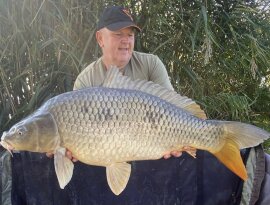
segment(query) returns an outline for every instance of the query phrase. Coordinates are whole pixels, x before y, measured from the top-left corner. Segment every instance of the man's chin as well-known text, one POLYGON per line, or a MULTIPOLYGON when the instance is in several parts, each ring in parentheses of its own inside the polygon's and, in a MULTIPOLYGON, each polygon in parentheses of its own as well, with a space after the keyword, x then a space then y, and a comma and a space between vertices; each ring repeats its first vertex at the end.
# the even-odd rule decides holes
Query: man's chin
POLYGON ((120 69, 121 68, 122 68, 128 64, 131 58, 131 55, 126 55, 122 56, 121 58, 119 58, 118 62, 120 62, 116 65, 120 66, 121 65, 120 69))

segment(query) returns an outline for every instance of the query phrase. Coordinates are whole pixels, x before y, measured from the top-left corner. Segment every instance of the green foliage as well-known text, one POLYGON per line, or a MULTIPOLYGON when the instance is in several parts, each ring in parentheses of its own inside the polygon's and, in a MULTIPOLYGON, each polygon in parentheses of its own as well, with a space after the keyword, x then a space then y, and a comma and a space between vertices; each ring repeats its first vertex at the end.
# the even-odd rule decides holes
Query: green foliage
POLYGON ((208 116, 211 115, 211 118, 221 119, 228 120, 237 120, 246 121, 250 120, 251 107, 250 109, 251 100, 246 96, 235 95, 226 93, 219 93, 213 96, 205 96, 203 100, 205 104, 206 109, 208 113, 208 116))
POLYGON ((1 109, 0 116, 1 131, 31 112, 47 99, 55 95, 72 89, 75 76, 85 67, 86 59, 94 60, 98 55, 99 51, 95 41, 95 25, 97 13, 100 10, 97 3, 86 3, 89 1, 82 1, 79 3, 76 1, 37 1, 25 0, 21 1, 13 0, 0 0, 0 42, 1 40, 0 66, 1 70, 0 75, 0 105, 1 109))
POLYGON ((109 0, 94 1, 82 0, 77 1, 73 0, 0 0, 0 133, 7 129, 17 121, 37 108, 47 99, 58 94, 72 89, 73 83, 78 73, 101 54, 95 39, 95 31, 97 20, 101 12, 106 5, 117 5, 121 4, 129 7, 139 25, 143 30, 136 39, 136 50, 153 53, 159 56, 166 66, 174 88, 179 92, 197 100, 206 111, 210 118, 233 120, 239 120, 256 124, 269 130, 270 114, 270 15, 268 1, 261 0, 237 1, 232 0, 226 1, 215 0, 209 1, 167 0, 158 1, 154 0, 119 0, 115 1, 109 0))

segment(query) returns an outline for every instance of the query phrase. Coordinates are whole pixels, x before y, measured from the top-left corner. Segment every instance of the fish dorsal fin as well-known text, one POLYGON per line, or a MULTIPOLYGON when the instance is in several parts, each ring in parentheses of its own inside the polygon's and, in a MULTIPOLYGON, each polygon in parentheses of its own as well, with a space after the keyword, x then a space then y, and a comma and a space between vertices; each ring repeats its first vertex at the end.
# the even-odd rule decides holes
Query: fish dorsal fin
POLYGON ((205 119, 206 119, 206 115, 204 111, 202 110, 198 104, 197 104, 191 99, 185 96, 182 96, 174 91, 163 87, 151 81, 142 80, 138 79, 134 81, 127 76, 123 76, 119 69, 115 67, 111 67, 107 72, 106 78, 105 79, 102 85, 103 87, 128 89, 139 90, 146 93, 156 96, 172 104, 189 112, 193 115, 200 118, 205 119))
POLYGON ((62 190, 68 184, 72 177, 73 173, 74 165, 70 159, 65 156, 66 150, 65 148, 61 147, 60 147, 55 151, 54 158, 54 164, 56 173, 60 187, 62 190))
POLYGON ((119 195, 125 188, 127 184, 130 177, 131 169, 131 165, 125 162, 121 162, 123 163, 114 163, 106 167, 106 171, 107 179, 109 186, 114 194, 117 195, 119 195))

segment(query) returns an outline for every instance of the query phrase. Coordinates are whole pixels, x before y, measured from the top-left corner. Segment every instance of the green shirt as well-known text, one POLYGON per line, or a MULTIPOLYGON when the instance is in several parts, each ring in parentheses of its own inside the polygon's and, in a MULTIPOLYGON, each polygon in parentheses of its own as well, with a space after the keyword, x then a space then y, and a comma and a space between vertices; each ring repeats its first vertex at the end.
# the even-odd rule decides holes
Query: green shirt
MULTIPOLYGON (((161 61, 156 55, 143 53, 134 51, 133 52, 131 59, 127 65, 121 70, 124 75, 129 76, 132 80, 139 79, 143 80, 152 81, 165 87, 169 89, 174 90, 170 82, 166 69, 164 65, 161 61)), ((86 67, 79 75, 76 80, 74 84, 74 90, 86 87, 100 86, 104 80, 106 74, 106 70, 105 66, 100 58, 86 67)))

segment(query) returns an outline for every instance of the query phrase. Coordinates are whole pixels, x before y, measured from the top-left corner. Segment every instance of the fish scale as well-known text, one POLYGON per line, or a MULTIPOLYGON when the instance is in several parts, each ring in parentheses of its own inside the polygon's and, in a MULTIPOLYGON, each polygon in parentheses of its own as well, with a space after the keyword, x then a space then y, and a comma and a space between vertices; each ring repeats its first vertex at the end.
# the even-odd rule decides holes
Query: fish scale
POLYGON ((194 157, 194 148, 208 151, 216 156, 221 162, 245 181, 248 176, 240 154, 239 149, 255 146, 269 138, 269 133, 262 129, 245 123, 213 120, 206 120, 205 114, 193 100, 151 82, 138 80, 134 81, 127 77, 122 75, 117 68, 112 68, 108 72, 102 86, 82 89, 61 94, 49 100, 35 112, 12 127, 9 132, 4 132, 1 138, 1 145, 11 152, 13 150, 22 150, 36 152, 53 152, 55 169, 60 187, 64 188, 71 179, 74 167, 72 161, 65 156, 66 149, 70 150, 75 158, 89 165, 105 166, 107 179, 109 185, 114 194, 119 195, 127 185, 131 170, 131 165, 126 162, 138 160, 149 160, 158 159, 168 154, 172 151, 186 151, 194 157))
POLYGON ((219 140, 214 131, 211 135, 204 136, 200 134, 200 130, 204 130, 210 127, 217 129, 216 125, 212 126, 210 123, 202 125, 201 120, 185 113, 180 109, 158 98, 135 90, 111 89, 100 87, 92 88, 90 93, 86 88, 77 92, 77 95, 73 96, 63 94, 59 96, 51 102, 47 102, 47 109, 53 114, 58 126, 59 132, 63 140, 62 145, 70 150, 80 161, 105 166, 112 161, 118 162, 149 159, 157 159, 174 147, 180 148, 186 145, 192 144, 206 148, 218 145, 219 140), (66 116, 65 110, 68 110, 66 104, 74 104, 71 111, 76 121, 72 122, 66 116), (121 143, 112 143, 112 139, 121 143), (92 150, 99 149, 99 153, 92 150), (86 109, 89 112, 81 112, 86 109), (173 146, 176 142, 177 146, 173 146), (72 133, 72 138, 69 134, 72 133), (204 139, 203 141, 198 139, 204 139), (88 144, 88 146, 83 145, 88 144))

